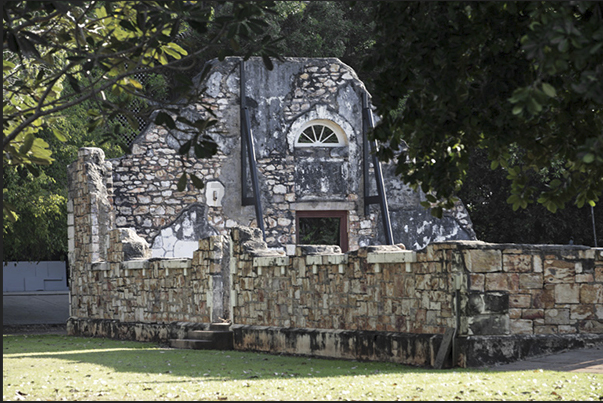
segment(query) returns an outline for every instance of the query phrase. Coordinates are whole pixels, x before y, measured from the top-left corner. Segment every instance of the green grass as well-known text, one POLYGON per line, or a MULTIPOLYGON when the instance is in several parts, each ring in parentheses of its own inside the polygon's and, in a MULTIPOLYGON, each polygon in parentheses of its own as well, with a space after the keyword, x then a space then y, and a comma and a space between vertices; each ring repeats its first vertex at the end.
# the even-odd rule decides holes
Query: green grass
POLYGON ((603 400, 603 375, 546 371, 500 372, 485 370, 429 370, 393 364, 322 359, 227 351, 178 350, 161 348, 156 344, 53 335, 3 335, 3 400, 479 400, 603 400))

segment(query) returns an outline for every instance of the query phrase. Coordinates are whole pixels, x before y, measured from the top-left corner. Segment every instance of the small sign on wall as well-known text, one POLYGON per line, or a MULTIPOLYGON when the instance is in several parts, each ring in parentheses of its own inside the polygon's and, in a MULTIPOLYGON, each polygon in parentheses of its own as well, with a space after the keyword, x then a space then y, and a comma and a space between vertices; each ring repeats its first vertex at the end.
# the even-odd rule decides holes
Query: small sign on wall
POLYGON ((214 207, 220 207, 222 206, 221 202, 224 195, 224 186, 220 182, 216 181, 211 181, 206 183, 206 194, 205 192, 206 200, 206 205, 214 207))

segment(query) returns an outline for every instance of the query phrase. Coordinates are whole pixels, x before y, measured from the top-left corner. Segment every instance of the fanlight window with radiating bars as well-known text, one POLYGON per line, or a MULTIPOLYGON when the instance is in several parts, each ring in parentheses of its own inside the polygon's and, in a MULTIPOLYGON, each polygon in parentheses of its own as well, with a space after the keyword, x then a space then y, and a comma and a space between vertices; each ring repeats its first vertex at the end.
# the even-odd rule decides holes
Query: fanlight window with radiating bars
POLYGON ((305 126, 297 138, 295 146, 298 147, 344 147, 346 144, 346 136, 339 126, 329 121, 313 121, 305 125, 305 126))

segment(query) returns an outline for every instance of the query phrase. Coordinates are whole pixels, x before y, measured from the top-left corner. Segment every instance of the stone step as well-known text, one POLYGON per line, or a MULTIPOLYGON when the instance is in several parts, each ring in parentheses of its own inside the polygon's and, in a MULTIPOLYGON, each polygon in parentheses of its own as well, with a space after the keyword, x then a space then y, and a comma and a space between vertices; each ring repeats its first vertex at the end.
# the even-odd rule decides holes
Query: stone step
POLYGON ((224 339, 212 340, 184 339, 170 339, 170 345, 172 348, 187 349, 203 349, 226 350, 234 350, 233 342, 233 338, 222 338, 224 339))
POLYGON ((231 323, 211 323, 209 327, 209 330, 212 331, 229 331, 230 329, 231 323))
POLYGON ((234 333, 229 330, 230 324, 223 324, 211 324, 210 329, 216 329, 214 330, 197 330, 187 331, 186 338, 180 339, 170 339, 170 345, 172 348, 191 349, 207 349, 230 350, 234 349, 234 333))

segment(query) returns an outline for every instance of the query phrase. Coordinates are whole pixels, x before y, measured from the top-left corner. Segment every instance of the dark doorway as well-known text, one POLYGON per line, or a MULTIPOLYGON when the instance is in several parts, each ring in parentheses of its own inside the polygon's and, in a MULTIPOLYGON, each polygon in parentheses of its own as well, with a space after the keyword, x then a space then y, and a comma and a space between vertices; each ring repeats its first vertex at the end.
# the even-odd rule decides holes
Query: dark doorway
POLYGON ((342 252, 348 252, 348 231, 347 218, 348 212, 336 210, 334 211, 296 211, 297 244, 324 245, 337 245, 341 247, 342 252))

